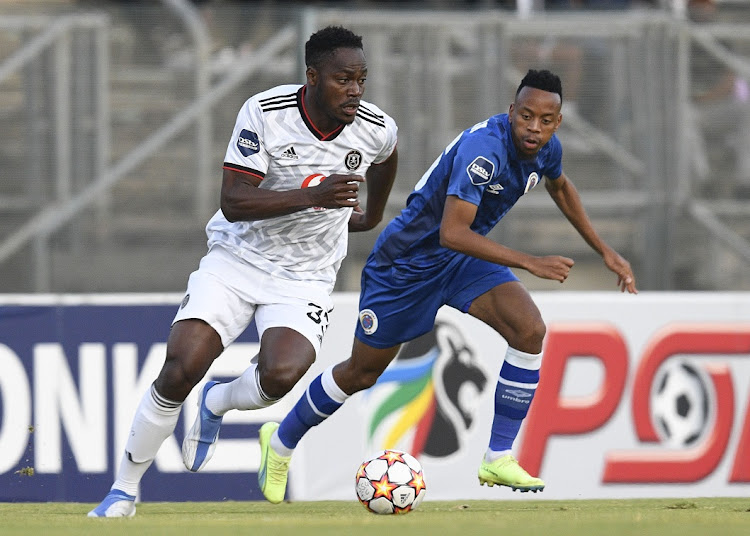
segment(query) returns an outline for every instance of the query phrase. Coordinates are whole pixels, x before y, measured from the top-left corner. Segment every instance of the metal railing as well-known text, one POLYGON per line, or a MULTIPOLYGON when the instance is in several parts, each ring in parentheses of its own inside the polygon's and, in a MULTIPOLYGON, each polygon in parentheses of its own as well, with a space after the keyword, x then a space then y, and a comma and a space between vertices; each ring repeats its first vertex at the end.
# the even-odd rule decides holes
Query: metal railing
MULTIPOLYGON (((38 204, 39 210, 0 241, 0 265, 33 243, 34 290, 50 290, 49 237, 77 219, 89 207, 99 207, 103 219, 112 188, 155 157, 192 124, 196 127, 193 205, 190 218, 203 223, 215 208, 209 193, 216 176, 209 163, 215 154, 211 117, 234 91, 258 74, 294 63, 289 82, 302 81, 302 46, 307 35, 326 23, 343 23, 364 36, 371 75, 366 96, 396 118, 400 128, 400 171, 389 209, 394 214, 428 164, 458 132, 489 115, 504 111, 526 66, 561 66, 554 59, 523 61, 521 52, 572 43, 584 50, 588 78, 578 96, 579 108, 565 108, 561 139, 581 142, 566 162, 566 170, 575 180, 594 218, 625 217, 622 229, 617 231, 639 269, 643 288, 660 289, 680 288, 673 275, 684 254, 677 247, 678 223, 690 218, 745 263, 750 264, 750 246, 744 235, 728 223, 748 216, 743 203, 708 202, 696 190, 688 144, 692 47, 698 45, 726 67, 750 79, 750 64, 745 56, 729 51, 720 40, 750 40, 748 25, 695 25, 661 12, 591 13, 564 15, 535 14, 534 25, 503 11, 464 12, 384 11, 306 9, 277 27, 263 44, 242 57, 211 85, 210 37, 200 18, 180 0, 163 0, 164 5, 181 16, 194 50, 190 73, 195 93, 186 105, 114 163, 110 162, 107 74, 108 18, 99 16, 0 18, 0 29, 25 23, 38 31, 0 64, 0 84, 26 68, 47 51, 55 50, 56 76, 55 102, 66 103, 71 97, 68 63, 72 53, 64 38, 76 24, 96 28, 98 102, 96 154, 97 172, 82 184, 66 139, 55 140, 56 170, 53 195, 37 197, 49 184, 36 184, 25 198, 29 205, 38 204)), ((497 230, 495 237, 516 248, 529 238, 529 220, 538 226, 559 216, 547 197, 531 195, 512 212, 520 217, 497 230)), ((55 112, 55 122, 68 131, 72 110, 61 105, 55 112)), ((369 245, 366 240, 353 244, 351 257, 361 258, 369 245)), ((544 232, 533 237, 534 248, 545 248, 544 232)), ((0 209, 20 204, 0 196, 0 209)))

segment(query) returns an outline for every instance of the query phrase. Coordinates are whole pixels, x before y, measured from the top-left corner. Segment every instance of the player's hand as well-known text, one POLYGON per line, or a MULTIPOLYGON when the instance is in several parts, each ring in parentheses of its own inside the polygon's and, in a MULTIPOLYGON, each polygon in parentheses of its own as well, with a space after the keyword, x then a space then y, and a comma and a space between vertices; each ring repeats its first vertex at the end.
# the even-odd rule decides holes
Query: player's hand
POLYGON ((573 260, 569 258, 555 255, 540 257, 534 257, 533 261, 527 269, 531 273, 540 278, 558 281, 561 283, 565 281, 569 274, 570 270, 574 264, 573 260))
POLYGON ((359 183, 364 182, 364 177, 357 175, 351 175, 331 174, 321 181, 319 185, 309 188, 310 192, 313 196, 313 206, 328 208, 357 207, 359 203, 358 197, 359 183))
POLYGON ((622 293, 626 291, 632 294, 638 294, 635 281, 635 277, 629 262, 615 251, 610 249, 604 252, 603 259, 607 267, 612 271, 617 274, 617 285, 622 293))

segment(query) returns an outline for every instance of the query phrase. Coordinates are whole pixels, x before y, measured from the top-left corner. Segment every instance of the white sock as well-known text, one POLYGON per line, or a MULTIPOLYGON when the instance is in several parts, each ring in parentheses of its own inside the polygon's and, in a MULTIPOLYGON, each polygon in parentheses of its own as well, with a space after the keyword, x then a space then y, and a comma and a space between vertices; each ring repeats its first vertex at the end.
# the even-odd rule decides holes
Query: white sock
POLYGON ((485 455, 485 461, 491 463, 496 460, 504 456, 513 453, 510 449, 499 451, 495 451, 487 448, 485 455))
POLYGON ((264 408, 276 403, 278 399, 273 399, 267 396, 263 391, 260 385, 257 363, 253 363, 237 378, 231 382, 218 384, 209 389, 205 398, 205 405, 211 412, 218 416, 222 416, 231 409, 248 410, 264 408))
POLYGON ((287 447, 282 443, 278 436, 278 428, 272 435, 270 439, 270 447, 279 455, 284 457, 288 457, 293 454, 294 450, 287 447))
POLYGON ((150 466, 164 440, 173 433, 180 414, 182 403, 169 400, 161 396, 152 384, 151 388, 145 393, 136 411, 123 456, 121 460, 116 479, 112 487, 123 491, 131 495, 137 495, 139 484, 146 471, 150 466))

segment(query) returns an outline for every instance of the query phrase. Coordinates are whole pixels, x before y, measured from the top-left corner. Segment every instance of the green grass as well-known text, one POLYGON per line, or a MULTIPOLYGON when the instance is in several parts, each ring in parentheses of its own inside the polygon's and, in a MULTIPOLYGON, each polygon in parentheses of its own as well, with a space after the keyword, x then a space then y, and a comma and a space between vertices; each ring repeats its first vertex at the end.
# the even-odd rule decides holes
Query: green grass
POLYGON ((144 503, 138 505, 136 517, 128 519, 88 519, 86 514, 93 504, 69 503, 36 503, 0 504, 0 532, 3 536, 20 535, 66 535, 97 534, 178 535, 235 536, 245 534, 260 536, 290 535, 299 536, 373 535, 388 536, 408 535, 465 536, 487 535, 602 536, 665 536, 750 535, 750 498, 705 498, 699 499, 542 501, 536 500, 496 501, 426 501, 416 511, 404 516, 379 516, 366 512, 357 502, 299 502, 274 505, 264 502, 144 503))

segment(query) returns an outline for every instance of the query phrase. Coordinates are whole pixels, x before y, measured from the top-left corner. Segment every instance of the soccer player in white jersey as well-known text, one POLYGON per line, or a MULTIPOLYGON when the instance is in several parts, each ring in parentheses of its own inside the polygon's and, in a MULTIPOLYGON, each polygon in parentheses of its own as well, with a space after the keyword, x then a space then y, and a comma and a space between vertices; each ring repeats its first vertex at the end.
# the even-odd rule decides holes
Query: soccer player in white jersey
POLYGON ((400 345, 432 330, 438 309, 445 304, 475 317, 492 328, 508 342, 495 391, 494 415, 488 446, 477 473, 481 484, 506 486, 519 491, 542 491, 545 483, 524 471, 510 451, 538 384, 546 328, 538 308, 510 268, 521 268, 540 278, 565 282, 574 260, 556 255, 538 257, 503 246, 485 237, 515 203, 545 177, 547 191, 570 222, 594 250, 602 256, 606 267, 615 273, 620 290, 636 293, 635 279, 629 263, 599 237, 586 214, 575 187, 562 171, 562 147, 555 133, 561 122, 562 83, 552 72, 530 70, 521 82, 508 113, 494 116, 462 132, 432 164, 407 200, 407 207, 381 233, 363 270, 359 317, 351 358, 325 370, 313 382, 281 423, 266 423, 260 428, 261 470, 276 476, 262 491, 270 502, 279 503, 285 495, 287 469, 294 448, 307 431, 334 413, 351 394, 371 387, 399 351, 400 345))
POLYGON ((347 231, 368 231, 381 221, 397 168, 397 128, 393 120, 375 105, 362 101, 367 70, 361 37, 344 28, 332 25, 313 34, 305 45, 306 84, 280 86, 249 98, 240 110, 225 157, 220 208, 206 226, 209 250, 189 279, 186 293, 171 327, 164 366, 137 409, 115 482, 103 502, 88 514, 92 517, 134 516, 138 485, 164 440, 173 433, 184 400, 204 376, 214 360, 245 330, 254 317, 260 339, 260 349, 243 375, 228 383, 207 382, 199 397, 199 414, 181 447, 186 468, 198 472, 212 456, 224 413, 232 409, 246 410, 267 407, 288 393, 314 362, 327 327, 337 271, 347 251, 347 231), (363 182, 367 188, 367 206, 359 207, 358 190, 363 182))

